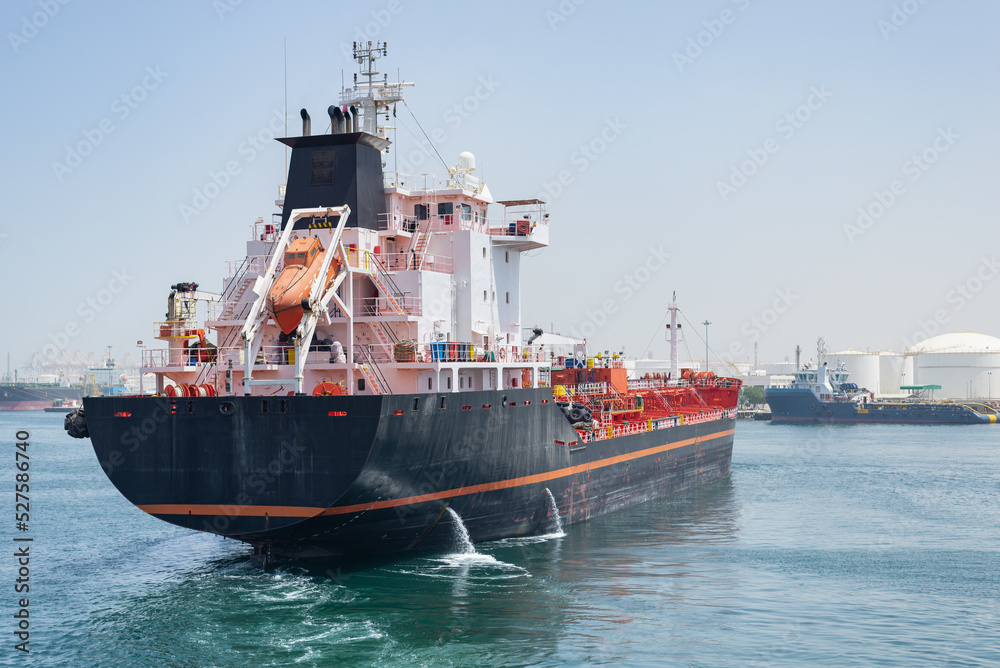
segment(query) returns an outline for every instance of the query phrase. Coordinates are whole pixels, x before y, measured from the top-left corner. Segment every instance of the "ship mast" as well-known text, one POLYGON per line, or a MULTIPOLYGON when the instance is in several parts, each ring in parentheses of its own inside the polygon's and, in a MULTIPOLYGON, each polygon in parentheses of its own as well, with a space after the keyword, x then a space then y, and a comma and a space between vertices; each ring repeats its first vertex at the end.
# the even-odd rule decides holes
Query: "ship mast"
POLYGON ((672 301, 669 307, 670 315, 669 335, 670 345, 670 378, 674 380, 678 379, 678 354, 679 330, 680 326, 677 322, 677 313, 679 309, 676 299, 676 291, 674 291, 672 301))
POLYGON ((388 75, 383 75, 383 81, 377 81, 375 77, 380 73, 376 70, 376 59, 387 55, 387 43, 379 41, 365 43, 353 42, 353 57, 359 64, 360 72, 354 74, 353 87, 343 90, 340 97, 340 103, 344 108, 357 107, 362 115, 362 123, 359 130, 388 140, 387 130, 395 130, 394 126, 378 125, 378 112, 384 112, 388 121, 389 106, 403 100, 402 87, 414 86, 412 83, 388 82, 388 75), (368 79, 359 83, 358 74, 368 79))

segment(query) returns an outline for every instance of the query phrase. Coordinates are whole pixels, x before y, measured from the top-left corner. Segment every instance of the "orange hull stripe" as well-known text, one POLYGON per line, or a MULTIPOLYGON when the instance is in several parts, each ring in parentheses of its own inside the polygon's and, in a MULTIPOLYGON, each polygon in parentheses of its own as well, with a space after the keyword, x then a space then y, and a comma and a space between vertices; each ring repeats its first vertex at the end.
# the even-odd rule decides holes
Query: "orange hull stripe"
POLYGON ((733 435, 736 430, 730 429, 707 437, 697 437, 595 461, 539 474, 458 488, 422 495, 324 509, 319 507, 195 505, 171 504, 143 505, 137 507, 150 514, 181 515, 264 516, 306 518, 321 515, 335 515, 416 504, 460 496, 504 489, 544 482, 657 454, 696 443, 713 440, 733 435))
POLYGON ((177 515, 203 515, 210 516, 217 515, 233 517, 244 516, 262 517, 266 515, 273 517, 294 517, 298 518, 309 517, 316 515, 325 509, 318 507, 266 506, 231 505, 213 505, 149 504, 137 506, 142 510, 150 514, 177 515))

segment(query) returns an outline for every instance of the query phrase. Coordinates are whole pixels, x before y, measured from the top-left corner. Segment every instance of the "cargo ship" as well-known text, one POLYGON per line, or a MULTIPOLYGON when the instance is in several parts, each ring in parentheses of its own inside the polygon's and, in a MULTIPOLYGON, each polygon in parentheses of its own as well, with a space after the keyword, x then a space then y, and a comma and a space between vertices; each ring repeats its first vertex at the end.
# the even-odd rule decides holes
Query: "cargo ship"
POLYGON ((57 401, 79 401, 83 396, 83 387, 63 387, 55 383, 10 382, 0 384, 0 411, 20 411, 43 410, 51 406, 57 401))
POLYGON ((807 365, 795 372, 792 384, 786 388, 767 388, 764 399, 771 409, 771 421, 775 423, 825 423, 836 422, 849 423, 952 424, 995 424, 1000 413, 996 406, 986 402, 964 401, 936 401, 931 398, 934 390, 941 387, 933 385, 911 385, 900 388, 911 392, 910 396, 902 400, 876 400, 873 394, 849 381, 849 374, 843 364, 833 370, 824 363, 811 368, 807 365))
POLYGON ((194 283, 173 284, 167 299, 167 318, 153 327, 164 348, 144 351, 142 373, 156 374, 152 395, 92 397, 65 419, 70 435, 90 438, 98 460, 117 489, 139 509, 174 525, 234 538, 253 546, 252 559, 265 567, 276 558, 320 558, 447 548, 460 520, 474 542, 548 532, 557 520, 574 523, 725 478, 730 473, 739 380, 677 367, 677 300, 661 305, 671 313, 671 372, 630 379, 620 356, 590 355, 583 341, 559 352, 522 335, 520 268, 523 254, 548 246, 550 220, 543 200, 495 200, 467 151, 442 175, 411 176, 384 170, 383 153, 390 145, 384 125, 408 83, 391 83, 374 69, 386 45, 369 43, 353 48, 361 72, 328 110, 330 133, 313 135, 311 115, 302 109, 302 135, 278 140, 292 149, 286 185, 278 190, 280 213, 252 225, 244 260, 231 263, 219 294, 202 293, 194 283), (206 307, 204 327, 196 313, 206 307))

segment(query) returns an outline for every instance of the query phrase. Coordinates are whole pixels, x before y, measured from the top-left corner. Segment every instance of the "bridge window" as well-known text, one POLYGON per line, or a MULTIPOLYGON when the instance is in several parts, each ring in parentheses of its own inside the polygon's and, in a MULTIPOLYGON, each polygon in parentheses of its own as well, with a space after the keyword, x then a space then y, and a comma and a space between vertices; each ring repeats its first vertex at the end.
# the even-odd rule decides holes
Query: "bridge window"
POLYGON ((414 208, 414 213, 415 217, 419 220, 427 220, 429 213, 429 209, 428 205, 424 204, 416 204, 414 208))
POLYGON ((471 214, 472 210, 470 205, 466 204, 460 204, 461 215, 461 219, 465 221, 471 221, 472 217, 471 214))
POLYGON ((439 203, 438 208, 437 214, 440 216, 449 215, 453 215, 453 203, 449 202, 439 203))

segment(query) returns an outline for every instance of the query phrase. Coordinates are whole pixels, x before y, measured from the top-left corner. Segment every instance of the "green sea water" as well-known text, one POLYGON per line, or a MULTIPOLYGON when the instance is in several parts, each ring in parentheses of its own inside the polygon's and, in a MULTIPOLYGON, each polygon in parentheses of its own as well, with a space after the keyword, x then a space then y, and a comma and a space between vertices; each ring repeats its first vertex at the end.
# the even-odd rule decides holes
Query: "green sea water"
POLYGON ((4 458, 0 470, 9 505, 3 531, 8 556, 0 558, 0 660, 5 665, 98 666, 603 665, 658 666, 1000 666, 1000 426, 922 426, 866 425, 823 427, 738 423, 731 479, 565 529, 564 534, 478 544, 474 553, 455 551, 376 560, 307 565, 285 562, 269 573, 253 569, 243 544, 166 525, 131 506, 106 479, 88 444, 64 436, 61 414, 9 413, 0 415, 4 458), (14 649, 17 568, 13 538, 31 536, 29 656, 14 649), (15 430, 30 431, 31 520, 28 532, 17 532, 14 523, 15 430))

